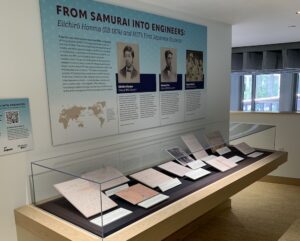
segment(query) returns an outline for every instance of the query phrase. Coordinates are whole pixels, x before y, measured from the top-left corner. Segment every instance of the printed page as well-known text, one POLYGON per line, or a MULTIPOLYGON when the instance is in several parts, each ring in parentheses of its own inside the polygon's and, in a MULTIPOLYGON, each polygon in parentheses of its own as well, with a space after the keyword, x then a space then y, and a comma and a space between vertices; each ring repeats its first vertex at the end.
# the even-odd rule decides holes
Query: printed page
POLYGON ((235 148, 242 153, 242 154, 247 155, 255 151, 256 150, 244 142, 243 142, 241 143, 240 143, 236 145, 234 145, 235 148))
POLYGON ((117 193, 116 194, 116 195, 125 200, 135 205, 150 198, 155 196, 159 194, 159 193, 141 184, 137 184, 132 186, 127 189, 121 191, 117 193))
POLYGON ((97 170, 83 174, 82 177, 99 183, 101 184, 101 190, 103 191, 111 188, 128 182, 129 180, 128 178, 124 176, 121 172, 114 168, 110 166, 108 166, 97 170))
POLYGON ((187 167, 183 166, 172 161, 168 162, 158 166, 160 168, 166 171, 176 175, 177 176, 182 177, 187 173, 191 171, 191 169, 187 167))
POLYGON ((208 156, 207 152, 205 151, 203 147, 197 139, 193 134, 187 134, 180 137, 182 138, 182 139, 189 149, 196 159, 200 160, 204 157, 208 156))
POLYGON ((156 188, 157 187, 165 182, 173 180, 172 179, 172 178, 152 168, 150 168, 145 170, 144 170, 131 175, 129 176, 132 178, 152 188, 156 188))
POLYGON ((115 202, 102 193, 100 191, 99 185, 79 178, 65 182, 54 185, 54 186, 71 204, 87 218, 102 212, 101 211, 101 202, 102 204, 102 211, 108 210, 117 206, 115 202), (101 194, 101 199, 99 198, 101 194))

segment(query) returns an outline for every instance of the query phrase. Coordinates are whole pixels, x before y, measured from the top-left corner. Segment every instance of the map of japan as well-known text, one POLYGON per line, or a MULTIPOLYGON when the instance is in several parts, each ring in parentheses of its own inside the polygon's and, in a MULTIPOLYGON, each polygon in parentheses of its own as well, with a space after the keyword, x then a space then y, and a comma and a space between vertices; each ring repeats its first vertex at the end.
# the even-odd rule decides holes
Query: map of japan
POLYGON ((75 105, 69 108, 63 108, 60 113, 58 122, 62 124, 64 129, 66 129, 70 126, 70 122, 74 122, 78 125, 77 126, 82 128, 85 127, 85 124, 83 120, 82 120, 84 116, 91 116, 96 117, 99 122, 100 126, 103 127, 103 123, 104 125, 106 118, 105 120, 104 110, 106 106, 106 102, 104 101, 100 102, 100 101, 90 106, 79 106, 75 105))

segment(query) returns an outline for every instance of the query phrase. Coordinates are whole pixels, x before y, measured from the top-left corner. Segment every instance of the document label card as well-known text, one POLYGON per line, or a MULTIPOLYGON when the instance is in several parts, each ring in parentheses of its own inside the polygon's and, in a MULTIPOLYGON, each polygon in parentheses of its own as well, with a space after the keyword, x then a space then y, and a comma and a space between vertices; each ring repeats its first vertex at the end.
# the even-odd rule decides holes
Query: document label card
POLYGON ((124 185, 119 186, 109 190, 104 193, 109 197, 114 195, 118 192, 126 189, 130 187, 129 186, 128 184, 124 184, 124 185))
POLYGON ((253 158, 259 157, 260 156, 264 154, 261 152, 255 152, 249 155, 248 156, 248 157, 253 158))
POLYGON ((0 99, 0 156, 5 155, 28 151, 33 149, 33 140, 31 120, 30 112, 29 99, 27 98, 23 98, 21 99, 17 98, 15 99, 0 99))
POLYGON ((155 196, 140 203, 137 205, 139 206, 147 209, 169 198, 169 196, 163 194, 159 194, 155 196))
POLYGON ((228 159, 228 160, 233 162, 236 163, 240 162, 241 161, 245 159, 239 156, 234 156, 228 159))
POLYGON ((196 180, 207 175, 211 173, 211 172, 201 168, 198 169, 194 170, 193 170, 187 173, 186 174, 185 176, 193 180, 196 180))
POLYGON ((199 160, 195 160, 197 161, 194 161, 190 163, 189 163, 186 165, 192 169, 196 169, 206 166, 206 165, 203 161, 199 160))
POLYGON ((123 208, 119 208, 115 210, 94 219, 90 221, 92 223, 97 225, 101 227, 104 226, 105 226, 126 216, 132 213, 132 211, 123 208), (102 218, 103 216, 103 221, 102 222, 102 218))
POLYGON ((162 184, 158 186, 161 191, 164 192, 177 186, 181 184, 181 183, 178 178, 175 178, 169 181, 165 182, 162 184))
POLYGON ((221 148, 220 148, 215 151, 220 155, 223 155, 232 151, 226 146, 221 148))

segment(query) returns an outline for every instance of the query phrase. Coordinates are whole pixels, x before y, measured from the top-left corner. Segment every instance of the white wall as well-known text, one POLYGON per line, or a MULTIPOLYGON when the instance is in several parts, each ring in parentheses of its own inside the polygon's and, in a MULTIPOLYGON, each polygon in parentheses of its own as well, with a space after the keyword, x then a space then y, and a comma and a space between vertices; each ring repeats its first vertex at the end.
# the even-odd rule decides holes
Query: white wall
MULTIPOLYGON (((105 138, 66 145, 54 148, 51 144, 51 138, 47 96, 42 39, 38 0, 1 0, 0 19, 1 38, 0 43, 0 98, 29 97, 30 103, 34 142, 34 150, 29 152, 0 157, 1 170, 0 177, 0 226, 1 240, 10 241, 16 241, 16 237, 13 212, 15 208, 28 203, 30 199, 28 182, 29 166, 30 161, 45 157, 78 151, 125 141, 157 133, 161 133, 201 124, 199 121, 151 130, 142 131, 137 133, 105 138)), ((191 17, 187 14, 177 13, 132 1, 120 1, 105 1, 112 3, 150 12, 203 24, 208 26, 208 41, 207 116, 208 120, 229 122, 230 65, 231 53, 231 26, 224 24, 191 17)))
MULTIPOLYGON (((265 124, 276 125, 275 144, 275 149, 279 150, 283 150, 288 152, 288 161, 273 172, 269 175, 296 178, 300 178, 300 144, 299 140, 300 132, 300 114, 266 113, 249 113, 235 112, 230 114, 230 121, 235 122, 256 123, 265 124)), ((255 134, 252 138, 252 143, 261 143, 261 139, 260 136, 255 136, 255 134)))

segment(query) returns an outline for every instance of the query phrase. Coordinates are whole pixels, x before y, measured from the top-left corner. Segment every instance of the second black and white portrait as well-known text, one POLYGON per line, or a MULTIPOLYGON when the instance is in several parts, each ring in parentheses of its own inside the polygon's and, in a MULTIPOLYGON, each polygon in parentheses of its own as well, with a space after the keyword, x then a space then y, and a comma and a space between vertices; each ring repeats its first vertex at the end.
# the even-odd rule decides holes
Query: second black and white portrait
POLYGON ((189 82, 197 82, 202 81, 204 80, 203 63, 203 52, 200 51, 188 50, 186 52, 186 81, 189 82))
POLYGON ((161 48, 161 82, 176 82, 177 80, 177 53, 176 49, 170 48, 161 48))

